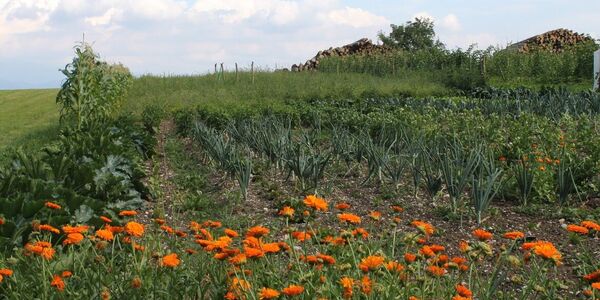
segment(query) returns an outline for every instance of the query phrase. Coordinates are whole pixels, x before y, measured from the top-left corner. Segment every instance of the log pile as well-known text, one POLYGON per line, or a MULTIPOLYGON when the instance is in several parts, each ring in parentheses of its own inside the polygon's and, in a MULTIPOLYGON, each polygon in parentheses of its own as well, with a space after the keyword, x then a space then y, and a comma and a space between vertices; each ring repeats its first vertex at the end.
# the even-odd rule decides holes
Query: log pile
POLYGON ((364 38, 353 43, 343 46, 335 48, 330 48, 326 50, 320 51, 312 58, 304 63, 291 65, 291 71, 295 72, 313 70, 317 70, 320 60, 323 58, 333 56, 348 56, 357 54, 364 55, 368 55, 385 53, 391 50, 389 47, 373 44, 371 40, 364 38))
POLYGON ((559 53, 575 45, 594 40, 588 35, 582 34, 563 28, 554 30, 532 37, 510 46, 508 48, 516 49, 521 53, 529 53, 535 51, 547 51, 555 53, 559 53))

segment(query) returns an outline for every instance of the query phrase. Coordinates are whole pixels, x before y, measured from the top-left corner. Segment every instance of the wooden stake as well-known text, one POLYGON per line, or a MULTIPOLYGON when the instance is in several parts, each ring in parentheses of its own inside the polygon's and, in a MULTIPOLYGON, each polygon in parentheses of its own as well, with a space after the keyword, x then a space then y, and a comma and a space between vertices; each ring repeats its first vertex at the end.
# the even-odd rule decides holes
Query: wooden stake
POLYGON ((254 84, 255 80, 254 71, 254 62, 252 62, 251 65, 252 80, 252 84, 254 84))
POLYGON ((237 83, 239 78, 238 75, 238 65, 239 64, 235 63, 235 71, 236 77, 236 81, 237 83))
POLYGON ((224 63, 222 63, 220 64, 221 70, 221 78, 224 82, 224 63))

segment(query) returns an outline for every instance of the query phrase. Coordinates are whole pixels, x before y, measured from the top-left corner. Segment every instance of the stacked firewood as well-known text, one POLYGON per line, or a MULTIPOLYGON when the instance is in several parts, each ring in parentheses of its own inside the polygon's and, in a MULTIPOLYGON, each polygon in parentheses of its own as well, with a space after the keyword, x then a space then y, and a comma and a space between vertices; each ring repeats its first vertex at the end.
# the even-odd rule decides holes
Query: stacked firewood
POLYGON ((529 53, 533 51, 547 51, 557 53, 559 53, 575 45, 594 40, 588 35, 582 34, 569 30, 560 28, 527 39, 518 43, 512 45, 508 48, 515 48, 522 53, 529 53))
POLYGON ((311 59, 302 64, 293 64, 290 70, 295 72, 300 71, 314 70, 318 68, 319 62, 322 58, 333 56, 349 56, 358 54, 363 55, 368 55, 385 53, 391 50, 389 47, 373 44, 371 40, 364 38, 353 43, 343 46, 335 48, 330 48, 326 50, 320 51, 311 59))

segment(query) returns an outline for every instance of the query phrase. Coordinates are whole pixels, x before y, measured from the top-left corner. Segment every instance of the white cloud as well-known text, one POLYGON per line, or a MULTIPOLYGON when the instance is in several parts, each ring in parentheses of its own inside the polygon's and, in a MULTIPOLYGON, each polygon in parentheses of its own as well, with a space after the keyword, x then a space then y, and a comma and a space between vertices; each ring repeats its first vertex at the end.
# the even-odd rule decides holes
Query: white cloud
POLYGON ((327 16, 329 20, 335 24, 348 26, 356 28, 373 27, 389 25, 390 21, 384 17, 376 15, 365 10, 359 8, 345 7, 345 8, 329 12, 327 16))
POLYGON ((198 0, 192 7, 190 11, 192 13, 191 17, 194 18, 199 14, 207 14, 216 17, 226 23, 238 23, 254 17, 260 17, 264 19, 272 21, 276 24, 280 25, 289 23, 293 21, 298 17, 300 9, 298 2, 277 0, 245 0, 241 1, 237 0, 198 0))
POLYGON ((84 22, 92 26, 102 26, 110 24, 114 19, 120 17, 122 14, 122 10, 112 7, 103 14, 99 16, 84 18, 84 22))
POLYGON ((47 23, 50 18, 51 13, 55 10, 58 5, 59 0, 9 0, 0 2, 0 41, 5 40, 9 35, 29 33, 46 30, 49 28, 47 23))
POLYGON ((440 25, 444 28, 453 31, 458 31, 461 29, 461 25, 459 20, 457 16, 453 14, 450 14, 446 16, 441 20, 440 25))

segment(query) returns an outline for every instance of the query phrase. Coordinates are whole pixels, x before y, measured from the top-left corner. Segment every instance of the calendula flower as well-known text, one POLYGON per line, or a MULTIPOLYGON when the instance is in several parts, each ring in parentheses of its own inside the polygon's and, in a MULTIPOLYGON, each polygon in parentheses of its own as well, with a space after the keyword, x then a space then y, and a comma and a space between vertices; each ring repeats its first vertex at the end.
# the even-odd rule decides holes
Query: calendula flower
POLYGON ((430 235, 434 234, 435 230, 434 226, 426 222, 416 220, 410 223, 412 224, 412 225, 424 232, 425 235, 430 235))
POLYGON ((335 207, 340 210, 345 210, 350 208, 351 207, 350 204, 349 204, 345 202, 337 203, 335 207))
POLYGON ((450 299, 453 300, 472 300, 472 298, 468 297, 464 297, 459 295, 456 295, 450 299))
POLYGON ((60 275, 53 275, 53 278, 50 284, 53 288, 54 286, 58 291, 62 291, 64 290, 66 285, 60 275))
POLYGON ((289 285, 289 286, 283 289, 282 292, 285 295, 290 296, 294 296, 302 294, 304 291, 304 287, 299 285, 289 285))
POLYGON ((51 209, 57 210, 63 208, 60 205, 53 202, 47 201, 46 203, 45 201, 45 206, 51 209))
POLYGON ((295 211, 292 207, 288 206, 284 206, 279 212, 278 214, 282 216, 293 217, 295 211))
POLYGON ((397 205, 392 205, 391 207, 394 212, 403 212, 404 209, 401 206, 397 205))
POLYGON ((463 297, 472 297, 473 295, 472 291, 465 286, 461 284, 459 284, 455 286, 455 289, 458 294, 463 297))
POLYGON ((600 269, 599 269, 595 271, 584 276, 583 275, 584 280, 588 281, 589 282, 593 282, 600 281, 600 269))
POLYGON ((405 262, 410 263, 414 262, 416 260, 417 256, 414 254, 410 253, 406 253, 405 252, 404 257, 405 262))
POLYGON ((377 211, 373 211, 369 214, 369 218, 370 217, 374 220, 380 220, 381 216, 381 213, 377 211))
POLYGON ((360 282, 361 282, 361 290, 365 295, 369 295, 371 293, 372 289, 372 283, 369 277, 367 276, 363 276, 360 282))
POLYGON ((42 224, 37 227, 37 230, 42 231, 46 231, 51 232, 56 234, 60 234, 60 230, 50 225, 46 224, 42 224))
POLYGON ((562 256, 558 250, 554 246, 551 242, 543 241, 537 241, 539 242, 528 243, 524 243, 522 247, 526 250, 532 249, 535 255, 546 259, 553 260, 557 265, 561 263, 562 256))
POLYGON ((137 212, 136 211, 128 210, 124 210, 119 213, 119 216, 133 216, 137 215, 137 212))
POLYGON ((66 234, 78 233, 82 234, 87 232, 89 228, 89 226, 83 226, 85 225, 77 226, 73 226, 67 225, 62 227, 63 232, 66 234))
POLYGON ((401 264, 395 261, 391 261, 387 263, 386 264, 385 266, 387 270, 391 272, 395 272, 399 273, 403 271, 404 270, 404 266, 401 264))
POLYGON ((267 228, 262 226, 256 226, 249 229, 248 230, 246 234, 246 236, 254 237, 258 238, 262 236, 266 235, 271 231, 267 228))
POLYGON ((357 228, 352 231, 352 235, 355 236, 360 234, 361 235, 363 239, 367 239, 369 235, 369 233, 363 228, 357 228))
POLYGON ((13 271, 11 269, 3 268, 1 269, 0 270, 0 275, 5 276, 11 276, 13 275, 13 271))
POLYGON ((590 220, 581 222, 581 225, 586 228, 592 230, 594 230, 600 232, 600 224, 595 223, 594 221, 588 221, 590 220))
POLYGON ((217 221, 208 220, 203 223, 203 226, 208 227, 214 228, 218 228, 222 227, 222 223, 218 221, 217 221))
POLYGON ((342 286, 343 290, 343 296, 345 299, 349 299, 352 297, 353 291, 354 280, 352 278, 348 277, 344 277, 340 279, 340 285, 342 286))
POLYGON ((447 271, 443 268, 433 265, 431 265, 427 267, 427 272, 431 274, 432 275, 439 277, 445 275, 447 271))
POLYGON ((300 231, 296 231, 291 233, 292 237, 297 240, 301 242, 303 242, 309 239, 311 239, 312 235, 308 232, 300 231))
POLYGON ((137 276, 132 279, 131 284, 132 288, 137 289, 141 287, 142 285, 142 281, 140 277, 137 276))
POLYGON ((152 220, 154 221, 154 222, 159 225, 163 225, 166 224, 166 220, 165 220, 161 218, 156 218, 152 220))
POLYGON ((492 233, 482 229, 477 229, 472 232, 472 233, 475 237, 482 241, 488 240, 492 238, 493 237, 492 233))
POLYGON ((580 234, 585 235, 589 233, 589 229, 583 226, 575 225, 576 224, 571 224, 566 227, 567 231, 580 234))
POLYGON ((144 232, 144 227, 142 224, 135 222, 131 221, 126 224, 124 229, 126 233, 130 235, 130 236, 141 237, 143 236, 144 232))
POLYGON ((161 266, 174 268, 180 264, 180 261, 177 254, 176 253, 172 253, 165 256, 161 259, 161 266))
POLYGON ((523 239, 525 236, 526 235, 522 232, 518 231, 511 231, 513 232, 508 232, 503 235, 504 238, 515 240, 519 239, 523 239))
POLYGON ((51 243, 42 241, 38 241, 33 244, 27 243, 25 246, 26 251, 36 254, 47 260, 51 260, 52 259, 54 254, 55 254, 55 250, 53 249, 51 243))
POLYGON ((63 245, 76 245, 80 243, 84 238, 84 236, 80 233, 70 233, 66 236, 68 237, 63 241, 63 245))
POLYGON ((100 219, 105 223, 112 223, 112 220, 109 218, 105 216, 100 216, 100 219))
POLYGON ((237 266, 238 265, 240 265, 246 263, 247 261, 246 255, 242 253, 241 253, 234 256, 229 259, 229 262, 237 266))
POLYGON ((384 257, 376 255, 372 255, 362 259, 359 265, 359 269, 365 272, 378 269, 379 267, 383 265, 384 261, 384 257))
POLYGON ((600 290, 600 282, 596 282, 591 284, 592 289, 599 290, 600 290))
POLYGON ((358 216, 353 214, 347 213, 341 213, 343 214, 338 214, 338 216, 337 216, 340 221, 355 224, 360 224, 361 222, 361 218, 358 216))
POLYGON ((240 235, 237 232, 231 229, 225 229, 224 232, 228 237, 233 238, 237 237, 240 235))
POLYGON ((108 241, 112 241, 114 237, 113 233, 109 230, 105 229, 101 229, 96 231, 96 236, 101 239, 104 240, 108 241))
POLYGON ((328 205, 326 201, 313 195, 310 195, 305 197, 304 201, 303 201, 305 205, 319 211, 327 211, 328 209, 328 205))
POLYGON ((277 290, 269 288, 263 287, 260 292, 259 299, 274 299, 280 296, 280 292, 277 291, 277 290))
POLYGON ((61 275, 62 278, 68 278, 72 276, 72 272, 67 270, 66 270, 62 272, 61 275))

